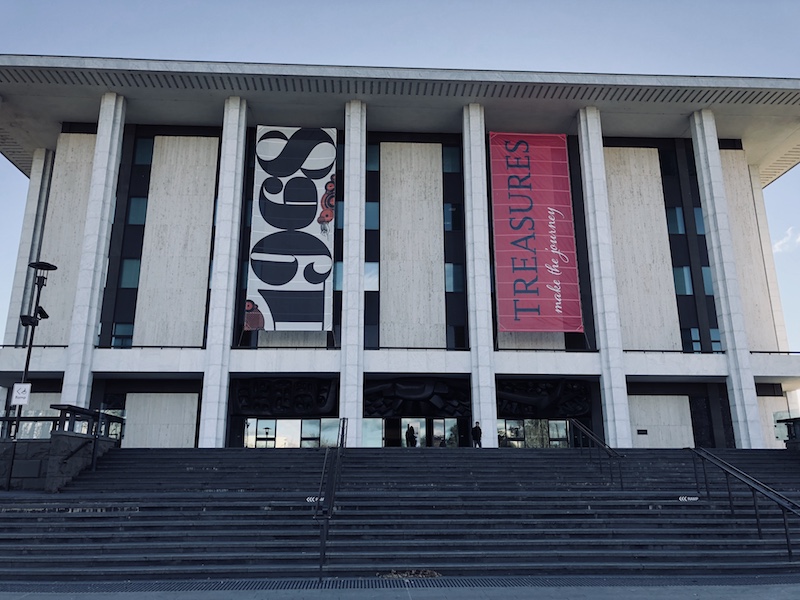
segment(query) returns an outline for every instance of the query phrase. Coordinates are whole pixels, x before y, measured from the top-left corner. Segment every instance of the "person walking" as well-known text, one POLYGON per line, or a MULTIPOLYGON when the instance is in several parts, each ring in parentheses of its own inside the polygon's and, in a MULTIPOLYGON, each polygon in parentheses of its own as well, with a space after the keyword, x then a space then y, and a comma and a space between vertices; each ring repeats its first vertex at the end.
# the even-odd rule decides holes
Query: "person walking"
POLYGON ((476 421, 475 426, 471 429, 473 442, 473 447, 478 448, 482 448, 481 439, 482 435, 482 431, 480 427, 479 422, 476 421))

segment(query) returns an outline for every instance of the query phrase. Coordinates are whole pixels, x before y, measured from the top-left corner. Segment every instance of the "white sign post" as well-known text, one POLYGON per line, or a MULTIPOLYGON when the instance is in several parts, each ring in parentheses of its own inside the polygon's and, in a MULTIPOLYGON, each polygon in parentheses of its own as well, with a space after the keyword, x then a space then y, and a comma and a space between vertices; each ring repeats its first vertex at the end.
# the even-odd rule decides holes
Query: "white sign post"
POLYGON ((27 405, 29 399, 31 388, 31 383, 15 383, 13 387, 11 402, 11 406, 20 405, 27 405))

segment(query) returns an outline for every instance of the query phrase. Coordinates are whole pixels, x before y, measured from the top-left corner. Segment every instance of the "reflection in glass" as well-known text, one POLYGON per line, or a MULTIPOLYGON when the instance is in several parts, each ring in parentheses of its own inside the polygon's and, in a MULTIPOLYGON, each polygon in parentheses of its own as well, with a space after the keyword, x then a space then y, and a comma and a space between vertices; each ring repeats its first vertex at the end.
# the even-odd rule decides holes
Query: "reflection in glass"
POLYGON ((375 144, 367 144, 366 159, 366 171, 378 171, 380 167, 380 149, 379 145, 375 144))
POLYGON ((282 419, 277 421, 277 425, 275 437, 275 448, 296 448, 300 447, 301 433, 301 419, 282 419))
POLYGON ((711 268, 707 266, 703 266, 702 271, 704 290, 705 295, 710 296, 714 296, 713 284, 713 280, 712 275, 711 268))
POLYGON ((403 418, 401 421, 401 428, 403 433, 402 442, 401 441, 402 447, 408 447, 406 435, 409 425, 413 428, 416 439, 416 445, 412 447, 422 447, 426 446, 426 423, 425 419, 413 418, 403 418))
POLYGON ((336 447, 338 440, 339 420, 334 418, 326 418, 321 419, 320 438, 320 446, 325 447, 336 447))
POLYGON ((120 288, 130 289, 134 289, 138 287, 140 268, 140 259, 123 259, 121 265, 121 269, 119 285, 120 288))
POLYGON ((461 172, 461 149, 457 146, 442 146, 443 173, 457 173, 461 172))
POLYGON ((379 230, 380 204, 376 202, 365 202, 365 230, 379 230))
POLYGON ((343 261, 335 261, 334 264, 333 273, 334 291, 342 291, 343 287, 343 261))
POLYGON ((384 438, 383 425, 383 419, 377 418, 365 418, 362 422, 362 445, 365 447, 383 447, 384 438))
POLYGON ((697 235, 705 235, 706 232, 704 223, 703 212, 701 207, 695 207, 694 210, 696 229, 697 235))
POLYGON ((687 265, 683 267, 673 267, 673 271, 676 295, 693 295, 693 290, 690 269, 687 265))
POLYGON ((142 225, 145 223, 147 206, 147 197, 132 197, 129 199, 128 214, 128 218, 127 223, 133 225, 142 225))
POLYGON ((668 233, 673 234, 685 234, 685 228, 684 224, 683 211, 681 207, 668 207, 667 211, 668 233))
POLYGON ((367 262, 364 266, 364 287, 365 291, 380 291, 379 262, 367 262))

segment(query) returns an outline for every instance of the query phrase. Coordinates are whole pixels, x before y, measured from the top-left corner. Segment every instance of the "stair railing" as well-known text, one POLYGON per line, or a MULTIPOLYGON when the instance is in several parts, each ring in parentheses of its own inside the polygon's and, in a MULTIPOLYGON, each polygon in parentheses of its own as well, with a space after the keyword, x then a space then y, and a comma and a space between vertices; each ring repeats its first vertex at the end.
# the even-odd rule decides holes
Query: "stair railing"
POLYGON ((624 490, 624 483, 620 459, 624 458, 624 456, 611 447, 601 438, 577 419, 569 418, 568 421, 573 429, 578 431, 579 443, 579 448, 584 449, 585 438, 588 439, 588 445, 590 453, 590 457, 593 456, 593 450, 597 450, 597 458, 601 474, 604 472, 604 458, 607 465, 611 484, 614 484, 615 476, 614 471, 616 467, 620 490, 624 490))
POLYGON ((702 493, 697 467, 697 460, 701 463, 706 495, 709 500, 712 496, 707 473, 706 464, 710 463, 723 471, 725 475, 728 499, 731 515, 736 515, 731 488, 731 478, 738 480, 750 489, 752 496, 753 504, 759 539, 763 539, 763 534, 758 503, 758 493, 780 507, 782 513, 785 537, 789 559, 793 560, 793 553, 788 518, 789 513, 800 518, 800 505, 774 489, 703 448, 686 448, 692 452, 693 460, 693 465, 698 494, 702 493))
POLYGON ((348 420, 342 417, 339 422, 339 429, 337 439, 337 444, 335 448, 326 448, 318 493, 315 500, 313 519, 320 523, 319 579, 322 579, 324 567, 326 560, 326 551, 330 522, 334 511, 335 497, 341 475, 342 453, 346 444, 348 420))

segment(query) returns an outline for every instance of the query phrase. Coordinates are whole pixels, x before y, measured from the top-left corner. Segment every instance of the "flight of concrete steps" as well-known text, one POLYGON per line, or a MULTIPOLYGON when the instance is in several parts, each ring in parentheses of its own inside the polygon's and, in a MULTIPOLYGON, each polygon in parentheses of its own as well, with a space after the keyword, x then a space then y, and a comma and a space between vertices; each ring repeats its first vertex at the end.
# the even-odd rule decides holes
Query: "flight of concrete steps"
MULTIPOLYGON (((750 492, 734 485, 735 514, 730 511, 724 479, 712 466, 706 471, 715 491, 710 500, 698 489, 691 454, 686 450, 627 450, 613 479, 586 450, 388 448, 345 450, 324 567, 320 572, 320 526, 312 517, 313 499, 318 493, 325 451, 320 449, 193 449, 113 450, 101 459, 97 471, 84 473, 59 494, 0 492, 0 581, 212 579, 337 576, 371 577, 393 573, 425 572, 446 575, 488 575, 800 573, 800 521, 790 519, 796 546, 795 561, 788 559, 781 513, 765 501, 759 502, 764 539, 758 537, 750 492)), ((800 460, 787 451, 735 451, 715 452, 793 498, 800 499, 800 460)))

